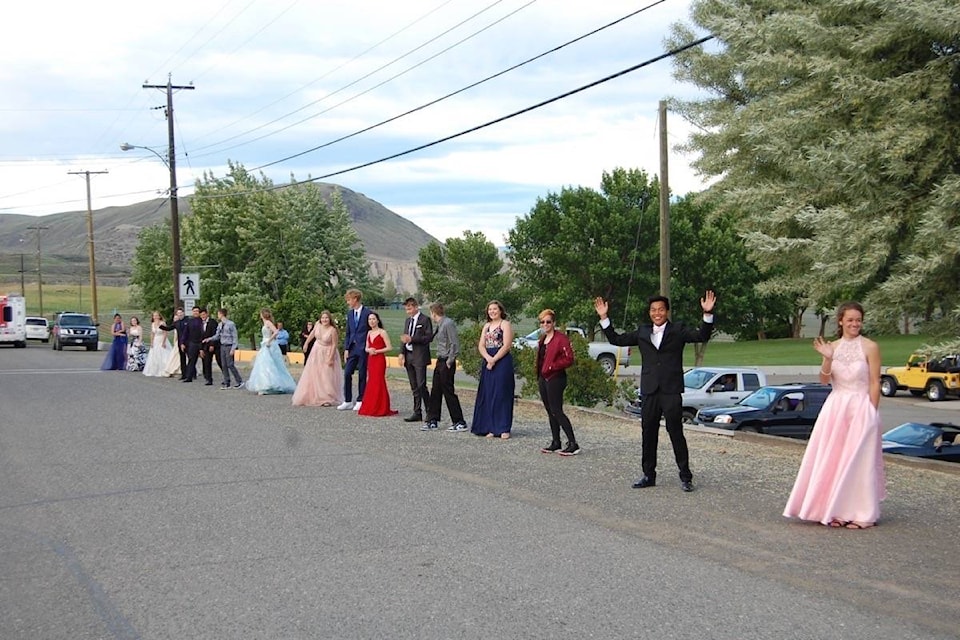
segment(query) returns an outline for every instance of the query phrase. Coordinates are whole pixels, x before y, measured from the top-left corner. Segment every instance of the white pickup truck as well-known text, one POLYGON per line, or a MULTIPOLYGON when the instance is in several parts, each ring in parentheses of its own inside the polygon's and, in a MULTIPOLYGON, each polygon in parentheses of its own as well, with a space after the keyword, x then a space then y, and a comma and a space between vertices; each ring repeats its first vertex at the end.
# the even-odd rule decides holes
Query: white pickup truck
MULTIPOLYGON (((708 407, 720 407, 733 405, 767 383, 764 372, 756 368, 744 367, 696 367, 684 372, 684 390, 682 397, 684 423, 691 424, 698 411, 708 407)), ((636 400, 624 408, 627 413, 640 416, 642 398, 638 388, 636 400)))
MULTIPOLYGON (((588 342, 588 348, 590 356, 599 362, 604 371, 609 375, 613 375, 618 364, 624 367, 629 365, 630 347, 618 347, 606 342, 588 342)), ((540 335, 540 331, 536 330, 526 336, 514 338, 514 346, 518 348, 536 348, 540 335)), ((566 335, 578 335, 586 340, 586 332, 581 327, 565 327, 566 335)))

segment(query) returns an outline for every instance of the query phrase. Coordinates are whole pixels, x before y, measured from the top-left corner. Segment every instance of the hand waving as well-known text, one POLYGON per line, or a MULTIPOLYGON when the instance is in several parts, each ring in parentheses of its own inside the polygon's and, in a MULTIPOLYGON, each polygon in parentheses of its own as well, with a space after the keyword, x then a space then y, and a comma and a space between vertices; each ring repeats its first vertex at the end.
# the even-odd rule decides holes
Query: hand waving
POLYGON ((821 336, 817 336, 813 342, 813 348, 825 358, 832 359, 833 355, 833 345, 828 342, 821 336))
POLYGON ((716 300, 715 293, 711 290, 707 290, 704 297, 700 301, 702 309, 704 313, 712 313, 715 306, 716 300))

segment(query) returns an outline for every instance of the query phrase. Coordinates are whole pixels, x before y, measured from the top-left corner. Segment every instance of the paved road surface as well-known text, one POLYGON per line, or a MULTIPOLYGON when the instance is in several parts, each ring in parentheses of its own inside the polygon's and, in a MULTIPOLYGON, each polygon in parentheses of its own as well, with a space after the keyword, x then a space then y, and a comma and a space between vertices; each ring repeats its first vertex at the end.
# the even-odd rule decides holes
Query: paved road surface
MULTIPOLYGON (((689 434, 698 491, 683 495, 673 475, 668 442, 661 449, 661 485, 641 492, 628 488, 637 466, 637 424, 616 418, 576 415, 583 455, 567 459, 537 453, 546 431, 540 411, 520 407, 512 440, 492 442, 466 434, 423 433, 397 419, 367 419, 329 409, 292 408, 287 395, 266 397, 120 372, 96 372, 102 353, 56 352, 34 346, 0 352, 0 632, 6 638, 593 638, 739 639, 782 638, 907 639, 955 638, 960 627, 959 474, 888 463, 889 496, 880 527, 859 532, 786 522, 779 516, 802 450, 796 443, 689 434)), ((409 399, 396 384, 394 405, 409 411, 409 399)))

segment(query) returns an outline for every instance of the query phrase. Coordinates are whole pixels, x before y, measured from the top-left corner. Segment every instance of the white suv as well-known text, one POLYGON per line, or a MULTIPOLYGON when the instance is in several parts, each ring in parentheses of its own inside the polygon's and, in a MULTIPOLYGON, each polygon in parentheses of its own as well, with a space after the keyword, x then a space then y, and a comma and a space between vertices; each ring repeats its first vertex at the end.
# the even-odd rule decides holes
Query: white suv
POLYGON ((32 317, 28 316, 25 320, 26 336, 27 340, 40 340, 44 343, 48 343, 50 338, 50 328, 48 320, 42 317, 32 317))

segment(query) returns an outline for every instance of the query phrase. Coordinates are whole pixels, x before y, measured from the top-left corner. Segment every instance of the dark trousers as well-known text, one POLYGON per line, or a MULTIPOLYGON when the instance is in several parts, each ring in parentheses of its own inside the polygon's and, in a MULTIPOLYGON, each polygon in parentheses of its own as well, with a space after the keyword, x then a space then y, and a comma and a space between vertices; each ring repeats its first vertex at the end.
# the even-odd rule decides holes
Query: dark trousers
POLYGON ((683 433, 682 416, 682 399, 680 394, 663 394, 656 392, 642 395, 641 414, 641 431, 642 435, 641 452, 641 466, 643 474, 652 479, 656 478, 658 440, 661 416, 665 419, 667 432, 670 437, 681 481, 692 481, 692 473, 689 467, 689 456, 687 444, 683 433))
POLYGON ((345 402, 352 402, 352 376, 355 370, 358 374, 358 385, 357 402, 362 401, 366 385, 367 371, 367 355, 365 351, 364 353, 358 355, 354 354, 349 354, 345 362, 344 375, 344 396, 345 402))
POLYGON ((560 435, 561 427, 569 443, 577 443, 570 420, 563 410, 563 396, 567 383, 567 374, 563 372, 548 380, 538 377, 538 382, 540 397, 544 407, 547 412, 552 436, 552 444, 561 444, 560 435))
POLYGON ((416 415, 422 415, 422 404, 429 401, 429 393, 426 380, 426 365, 421 365, 411 364, 409 356, 405 356, 405 367, 413 397, 413 413, 416 415))
POLYGON ((206 382, 212 382, 212 367, 215 356, 211 349, 211 343, 207 343, 202 346, 202 355, 201 359, 202 371, 203 376, 206 382))
POLYGON ((463 411, 454 387, 454 383, 456 368, 456 363, 448 367, 447 360, 438 358, 434 368, 432 387, 429 398, 428 421, 440 422, 442 407, 441 403, 444 399, 453 424, 464 422, 463 411))
POLYGON ((181 380, 186 379, 187 373, 187 352, 185 343, 182 345, 178 343, 177 347, 178 351, 180 366, 180 370, 181 374, 180 378, 181 380))
POLYGON ((197 377, 196 365, 200 353, 201 347, 200 343, 187 343, 187 363, 184 378, 191 381, 197 377))

